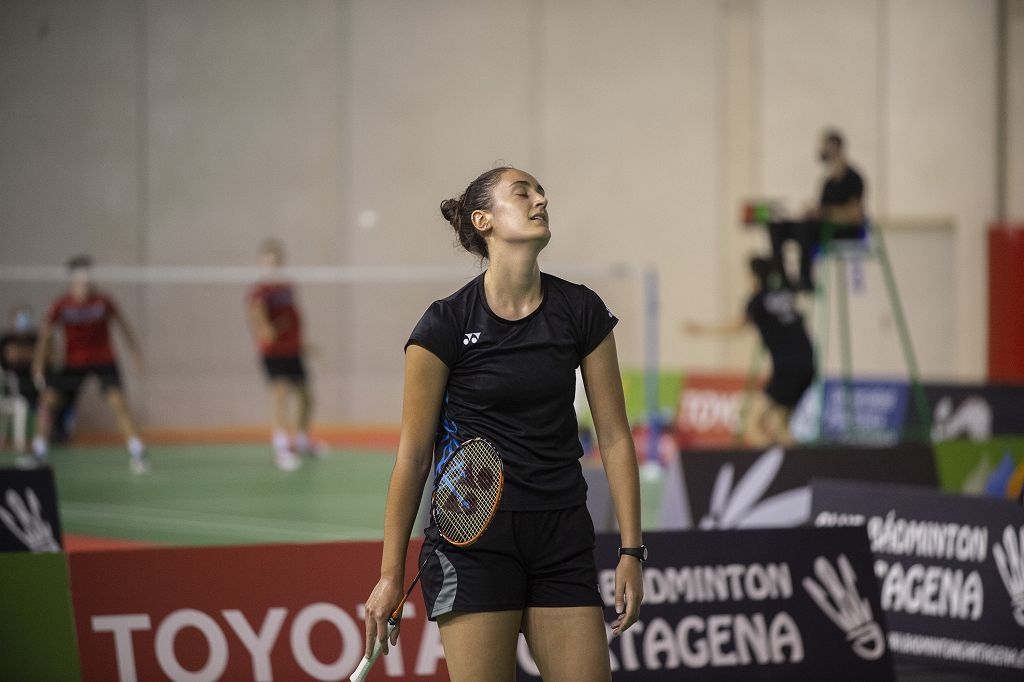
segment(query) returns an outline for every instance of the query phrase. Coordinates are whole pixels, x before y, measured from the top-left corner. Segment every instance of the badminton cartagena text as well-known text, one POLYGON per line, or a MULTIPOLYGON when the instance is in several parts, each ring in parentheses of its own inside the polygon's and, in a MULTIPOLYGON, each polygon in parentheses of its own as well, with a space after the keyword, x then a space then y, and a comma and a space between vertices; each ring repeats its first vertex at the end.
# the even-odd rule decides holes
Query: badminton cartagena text
MULTIPOLYGON (((475 438, 465 442, 454 451, 440 459, 431 500, 431 513, 439 534, 446 542, 459 547, 468 546, 480 538, 489 526, 500 500, 504 482, 502 462, 493 445, 483 438, 475 438)), ((371 655, 363 659, 350 678, 351 682, 363 682, 383 649, 380 637, 375 640, 371 655)), ((419 580, 426 562, 419 566, 416 577, 389 617, 386 637, 390 638, 399 622, 404 604, 419 580)))

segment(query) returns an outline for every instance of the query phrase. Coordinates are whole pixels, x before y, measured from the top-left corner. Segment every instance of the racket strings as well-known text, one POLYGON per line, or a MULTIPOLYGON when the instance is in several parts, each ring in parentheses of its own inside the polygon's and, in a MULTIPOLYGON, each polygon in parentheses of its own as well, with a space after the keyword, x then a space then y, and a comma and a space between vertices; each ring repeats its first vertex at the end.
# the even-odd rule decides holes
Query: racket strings
POLYGON ((450 457, 438 478, 434 496, 434 517, 440 534, 452 544, 463 545, 473 542, 487 527, 497 506, 502 490, 502 479, 501 462, 491 445, 479 438, 466 443, 450 457))

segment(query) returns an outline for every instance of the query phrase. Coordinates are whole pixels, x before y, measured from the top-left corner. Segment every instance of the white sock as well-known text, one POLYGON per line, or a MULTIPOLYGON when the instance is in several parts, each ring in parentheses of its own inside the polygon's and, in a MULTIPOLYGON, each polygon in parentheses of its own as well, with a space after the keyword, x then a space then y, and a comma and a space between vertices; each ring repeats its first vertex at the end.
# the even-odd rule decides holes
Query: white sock
POLYGON ((145 447, 141 439, 136 436, 131 436, 127 442, 127 447, 132 457, 139 458, 145 453, 145 447))
POLYGON ((32 440, 32 452, 38 457, 45 457, 48 453, 48 445, 47 440, 40 435, 35 435, 32 440))
POLYGON ((289 440, 287 432, 282 429, 275 429, 272 434, 272 444, 274 449, 279 451, 284 450, 288 450, 289 446, 289 440))
POLYGON ((305 452, 310 450, 311 441, 307 432, 298 432, 295 438, 296 449, 301 452, 305 452))

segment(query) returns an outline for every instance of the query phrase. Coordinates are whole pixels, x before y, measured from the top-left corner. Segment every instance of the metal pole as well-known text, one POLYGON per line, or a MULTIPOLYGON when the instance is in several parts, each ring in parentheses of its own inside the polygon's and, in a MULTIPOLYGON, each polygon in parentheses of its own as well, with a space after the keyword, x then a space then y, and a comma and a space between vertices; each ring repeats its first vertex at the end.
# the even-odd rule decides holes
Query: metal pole
POLYGON ((882 227, 875 223, 872 227, 876 254, 879 260, 896 323, 903 354, 907 365, 911 388, 922 432, 921 439, 928 444, 931 440, 931 428, 930 409, 919 378, 919 371, 904 312, 898 292, 895 279, 885 245, 882 227))
POLYGON ((847 273, 846 263, 841 255, 836 255, 836 291, 840 349, 840 355, 844 417, 844 434, 848 440, 856 435, 857 427, 853 396, 852 367, 852 351, 851 346, 848 302, 847 273))
POLYGON ((643 272, 643 278, 645 309, 645 323, 644 366, 645 408, 647 416, 648 437, 646 461, 658 462, 658 444, 660 439, 661 425, 659 398, 659 312, 660 308, 658 274, 656 267, 647 265, 643 272))
POLYGON ((830 230, 826 227, 826 234, 822 242, 819 258, 820 262, 815 275, 815 297, 817 308, 817 319, 814 337, 816 369, 816 379, 811 389, 817 390, 818 416, 817 432, 815 440, 824 441, 826 412, 826 389, 827 354, 829 345, 830 321, 829 299, 830 295, 828 284, 830 274, 829 265, 829 244, 830 230))

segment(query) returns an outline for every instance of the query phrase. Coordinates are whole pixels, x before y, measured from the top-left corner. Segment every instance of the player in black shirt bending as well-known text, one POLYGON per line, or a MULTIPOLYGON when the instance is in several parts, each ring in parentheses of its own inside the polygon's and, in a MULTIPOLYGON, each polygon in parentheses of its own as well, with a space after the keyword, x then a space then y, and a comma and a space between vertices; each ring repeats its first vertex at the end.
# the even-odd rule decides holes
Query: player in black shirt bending
POLYGON ((530 174, 511 168, 497 168, 475 179, 459 199, 442 202, 441 209, 467 251, 487 260, 488 270, 448 298, 433 303, 417 324, 406 345, 404 402, 401 439, 388 493, 381 578, 366 603, 367 654, 374 640, 385 641, 387 617, 403 595, 405 554, 417 508, 431 465, 469 439, 480 436, 493 442, 505 463, 505 485, 500 507, 488 529, 476 543, 462 549, 442 542, 433 523, 425 532, 422 585, 429 618, 438 622, 449 672, 453 681, 514 680, 517 637, 522 630, 545 680, 610 680, 609 660, 594 558, 594 529, 585 505, 586 489, 579 460, 582 454, 573 405, 576 367, 581 367, 620 528, 623 549, 615 575, 616 635, 636 621, 642 599, 641 539, 637 461, 627 420, 612 328, 617 320, 593 291, 541 272, 536 259, 551 237, 545 192, 530 174))
POLYGON ((722 334, 737 333, 751 324, 756 327, 772 359, 772 374, 764 390, 766 399, 751 412, 749 424, 758 429, 752 434, 748 433, 751 443, 758 446, 773 443, 788 445, 794 442, 788 426, 791 414, 815 376, 814 351, 805 328, 803 318, 796 306, 796 297, 789 289, 778 286, 779 274, 771 260, 754 257, 750 262, 754 291, 747 304, 743 317, 733 322, 719 325, 705 325, 694 322, 686 323, 686 331, 693 334, 717 333, 722 334))
POLYGON ((827 169, 827 177, 822 189, 819 205, 806 211, 803 221, 782 221, 769 224, 774 260, 779 272, 785 273, 783 261, 783 247, 786 241, 793 240, 800 245, 800 277, 798 283, 791 283, 791 288, 810 291, 814 288, 812 273, 813 250, 821 243, 825 224, 831 225, 831 239, 857 239, 863 236, 865 219, 863 200, 865 189, 863 178, 848 162, 845 155, 843 137, 838 131, 828 130, 823 135, 818 157, 827 169))

